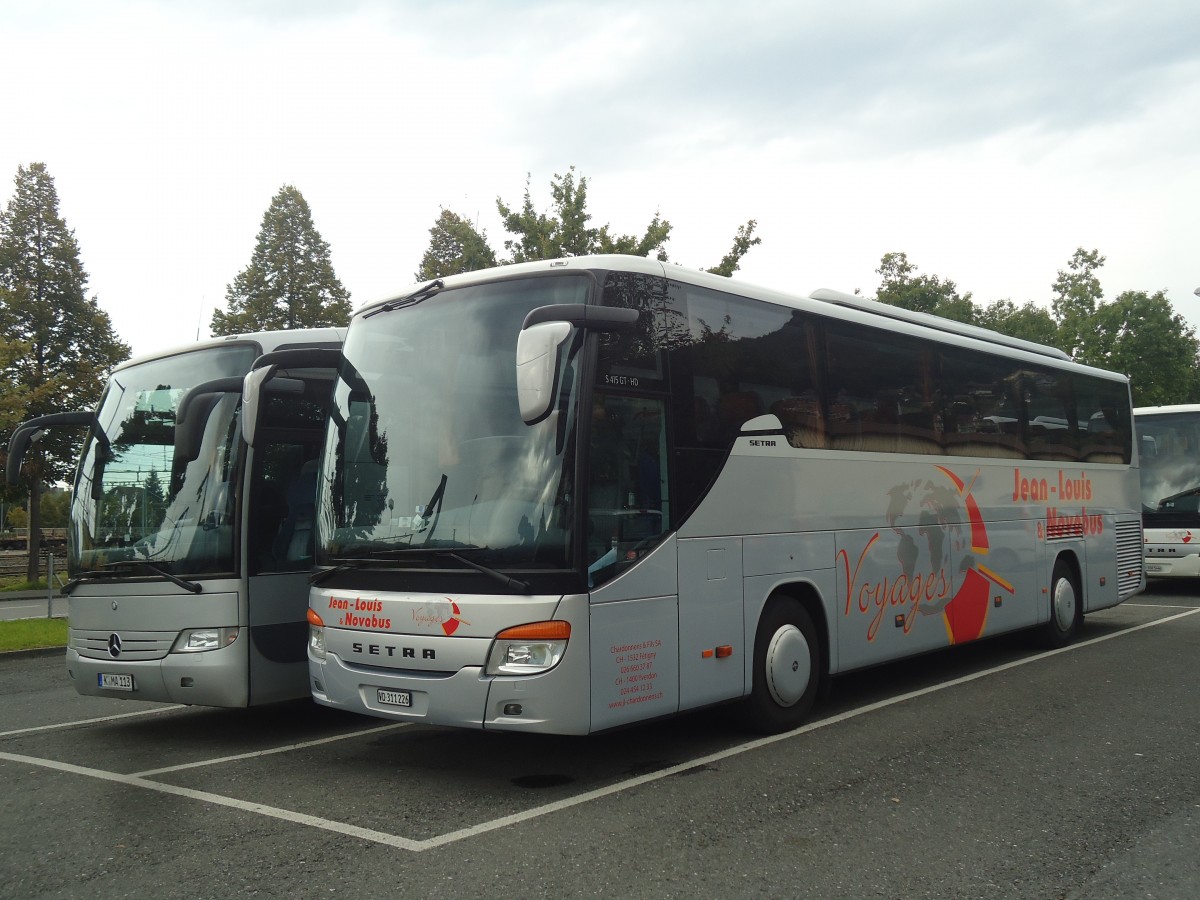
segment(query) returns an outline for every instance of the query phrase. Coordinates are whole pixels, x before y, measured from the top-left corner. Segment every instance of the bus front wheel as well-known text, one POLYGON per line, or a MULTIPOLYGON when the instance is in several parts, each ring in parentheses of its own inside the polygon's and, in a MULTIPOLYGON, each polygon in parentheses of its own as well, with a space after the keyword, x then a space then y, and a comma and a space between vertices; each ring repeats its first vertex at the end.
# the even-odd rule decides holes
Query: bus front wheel
POLYGON ((1077 636, 1082 624, 1082 614, 1083 604, 1077 576, 1071 564, 1064 558, 1060 557, 1056 561, 1053 569, 1050 594, 1050 619, 1041 629, 1041 636, 1044 644, 1052 648, 1058 648, 1070 644, 1077 636))
POLYGON ((818 691, 821 674, 821 653, 815 626, 809 614, 796 600, 777 599, 769 602, 759 622, 755 642, 752 691, 743 702, 743 718, 748 726, 765 733, 779 733, 799 726, 812 708, 818 691))

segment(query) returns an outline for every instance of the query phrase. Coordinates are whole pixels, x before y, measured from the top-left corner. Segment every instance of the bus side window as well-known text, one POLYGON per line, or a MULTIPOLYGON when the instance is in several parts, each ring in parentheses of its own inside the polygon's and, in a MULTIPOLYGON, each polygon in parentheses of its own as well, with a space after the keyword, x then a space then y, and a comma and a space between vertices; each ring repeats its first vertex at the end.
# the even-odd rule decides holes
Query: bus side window
POLYGON ((263 443, 256 448, 258 476, 253 479, 254 491, 250 513, 250 563, 252 573, 299 571, 306 570, 312 562, 312 527, 317 475, 317 446, 288 442, 263 443))
POLYGON ((287 491, 287 513, 280 526, 275 547, 275 555, 289 570, 295 568, 307 568, 311 563, 313 555, 313 533, 318 461, 314 458, 304 462, 296 478, 287 491))
POLYGON ((596 393, 593 411, 591 464, 589 471, 587 529, 587 558, 591 586, 601 584, 649 551, 670 527, 670 502, 664 402, 657 398, 633 397, 596 393))
POLYGON ((801 396, 794 396, 775 401, 768 410, 779 419, 783 427, 784 432, 792 446, 810 449, 824 449, 826 445, 824 422, 821 412, 819 399, 812 390, 801 396))
POLYGON ((763 413, 763 401, 756 391, 733 391, 719 395, 717 411, 717 441, 723 445, 731 443, 739 434, 743 424, 763 413))

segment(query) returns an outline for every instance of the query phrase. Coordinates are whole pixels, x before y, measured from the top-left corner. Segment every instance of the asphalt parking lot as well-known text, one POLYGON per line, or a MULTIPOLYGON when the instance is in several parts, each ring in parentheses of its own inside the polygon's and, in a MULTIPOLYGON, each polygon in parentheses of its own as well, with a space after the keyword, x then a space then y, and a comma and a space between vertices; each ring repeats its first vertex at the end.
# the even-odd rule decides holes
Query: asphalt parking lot
POLYGON ((719 709, 587 739, 498 735, 398 724, 340 713, 305 703, 229 712, 75 696, 57 653, 0 660, 0 896, 322 896, 379 890, 394 896, 565 895, 681 896, 721 892, 736 896, 1134 896, 1191 896, 1200 891, 1196 848, 1200 834, 1200 666, 1200 597, 1175 584, 1088 618, 1081 643, 1048 655, 1015 635, 842 678, 808 727, 766 740, 740 733, 719 709))

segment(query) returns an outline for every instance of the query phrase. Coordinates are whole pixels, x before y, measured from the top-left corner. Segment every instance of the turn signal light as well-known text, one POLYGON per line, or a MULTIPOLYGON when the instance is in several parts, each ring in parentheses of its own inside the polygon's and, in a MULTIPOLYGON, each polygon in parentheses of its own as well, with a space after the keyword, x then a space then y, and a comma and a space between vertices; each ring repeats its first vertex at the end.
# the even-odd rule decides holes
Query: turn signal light
POLYGON ((322 618, 312 609, 310 607, 307 611, 307 620, 309 624, 318 627, 325 627, 322 618))
POLYGON ((526 624, 505 629, 496 635, 496 640, 569 640, 571 633, 571 625, 568 621, 554 620, 526 624))

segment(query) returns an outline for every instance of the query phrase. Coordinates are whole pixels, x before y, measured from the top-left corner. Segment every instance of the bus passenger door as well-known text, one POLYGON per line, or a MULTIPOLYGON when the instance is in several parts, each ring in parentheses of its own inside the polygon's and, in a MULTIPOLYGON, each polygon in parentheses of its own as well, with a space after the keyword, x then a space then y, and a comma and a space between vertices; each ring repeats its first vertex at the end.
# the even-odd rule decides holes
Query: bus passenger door
POLYGON ((251 374, 264 372, 266 380, 247 378, 243 406, 243 434, 249 447, 243 490, 243 569, 247 574, 246 620, 249 625, 250 704, 254 705, 308 696, 307 636, 308 576, 312 570, 318 465, 335 369, 341 352, 326 346, 277 351, 259 358, 251 374), (276 384, 274 375, 283 376, 276 384))
POLYGON ((745 688, 746 654, 753 651, 745 646, 744 632, 742 540, 738 538, 707 538, 678 540, 679 600, 680 710, 740 697, 745 688))
POLYGON ((248 492, 250 496, 245 544, 249 570, 248 606, 250 669, 250 701, 253 705, 308 696, 307 637, 308 576, 312 568, 314 512, 319 448, 317 433, 275 431, 262 428, 254 448, 248 492))

